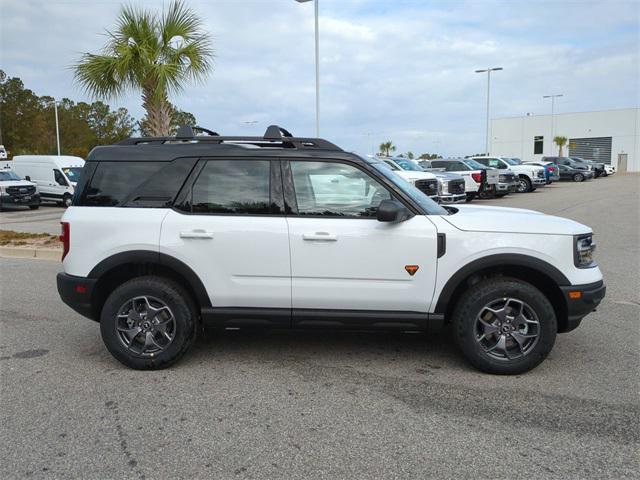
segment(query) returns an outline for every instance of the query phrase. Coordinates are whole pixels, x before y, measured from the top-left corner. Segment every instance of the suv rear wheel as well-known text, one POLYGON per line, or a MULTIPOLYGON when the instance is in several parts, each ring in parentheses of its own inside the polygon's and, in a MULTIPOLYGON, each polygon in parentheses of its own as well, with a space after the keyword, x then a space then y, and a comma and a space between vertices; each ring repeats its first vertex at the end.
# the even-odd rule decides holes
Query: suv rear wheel
POLYGON ((494 277, 475 284, 462 295, 454 311, 453 317, 454 333, 456 342, 472 365, 484 372, 496 374, 519 374, 532 369, 544 360, 554 345, 557 329, 557 321, 553 307, 545 295, 532 285, 519 280, 505 277, 494 277))
POLYGON ((103 307, 100 321, 102 338, 107 348, 113 356, 126 366, 136 369, 161 369, 169 366, 181 358, 194 342, 197 329, 197 311, 188 293, 173 281, 160 277, 147 276, 133 279, 116 288, 107 299, 103 307))
POLYGON ((575 175, 574 173, 573 180, 575 182, 580 182, 584 181, 584 175, 580 173, 576 173, 575 175))

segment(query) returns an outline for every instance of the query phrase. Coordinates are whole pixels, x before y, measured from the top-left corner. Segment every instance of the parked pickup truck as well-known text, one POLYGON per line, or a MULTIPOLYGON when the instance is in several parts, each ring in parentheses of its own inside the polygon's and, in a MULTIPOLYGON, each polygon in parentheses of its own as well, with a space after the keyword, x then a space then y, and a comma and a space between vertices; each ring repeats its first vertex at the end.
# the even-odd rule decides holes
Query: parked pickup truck
POLYGON ((432 199, 437 202, 438 200, 439 182, 436 176, 432 173, 426 172, 420 168, 410 169, 404 169, 397 163, 393 157, 388 157, 376 156, 375 159, 382 162, 396 174, 407 181, 415 185, 420 190, 432 199))
POLYGON ((546 185, 546 177, 544 167, 529 165, 521 165, 515 160, 505 157, 491 157, 484 156, 482 157, 473 157, 473 159, 487 166, 513 172, 516 176, 518 182, 516 191, 520 193, 531 192, 542 186, 546 185))
MULTIPOLYGON (((444 204, 464 203, 467 199, 466 194, 466 187, 464 178, 460 175, 455 173, 445 171, 441 169, 431 169, 427 172, 434 174, 438 180, 439 184, 438 189, 438 202, 444 204)), ((426 171, 418 162, 410 159, 397 157, 393 159, 399 167, 406 171, 415 171, 415 168, 426 171)))
MULTIPOLYGON (((193 127, 181 127, 174 137, 129 138, 116 145, 95 147, 88 156, 72 204, 62 216, 63 271, 56 276, 60 298, 74 310, 95 321, 107 349, 121 363, 135 369, 160 369, 172 365, 190 350, 205 325, 219 329, 257 328, 431 331, 447 323, 462 354, 479 370, 497 374, 521 374, 539 365, 552 350, 558 333, 571 331, 602 302, 606 289, 596 261, 592 228, 572 220, 524 209, 469 205, 439 205, 376 159, 363 158, 321 138, 296 137, 274 124, 261 137, 196 135, 193 127)), ((558 368, 572 359, 568 348, 561 348, 554 360, 558 368)), ((590 348, 587 336, 576 336, 570 342, 590 348)), ((84 327, 84 346, 92 341, 96 334, 84 327)), ((103 368, 106 359, 86 358, 103 368)), ((416 363, 423 358, 418 350, 411 353, 416 363)))
POLYGON ((423 168, 438 169, 442 169, 449 173, 455 173, 461 175, 465 182, 465 193, 468 201, 472 201, 477 196, 493 195, 498 191, 499 175, 498 171, 465 159, 435 159, 433 160, 424 160, 419 163, 423 168))
POLYGON ((38 209, 40 205, 40 194, 37 185, 29 181, 23 179, 12 170, 8 168, 0 168, 0 210, 7 206, 27 206, 33 210, 38 209))

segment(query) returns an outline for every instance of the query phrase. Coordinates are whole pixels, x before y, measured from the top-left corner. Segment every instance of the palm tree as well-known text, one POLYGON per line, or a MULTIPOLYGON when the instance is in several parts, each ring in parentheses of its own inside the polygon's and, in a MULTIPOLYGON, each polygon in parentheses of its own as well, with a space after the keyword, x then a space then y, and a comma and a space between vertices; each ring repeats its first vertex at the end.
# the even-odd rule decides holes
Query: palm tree
POLYGON ((390 156, 392 151, 396 151, 396 146, 392 144, 394 143, 391 141, 388 141, 381 143, 379 147, 381 153, 386 156, 390 156))
POLYGON ((97 97, 110 98, 118 97, 131 90, 141 91, 143 104, 148 122, 149 133, 154 136, 168 136, 171 128, 171 105, 168 100, 169 94, 180 92, 188 81, 203 81, 212 67, 213 53, 208 35, 202 29, 202 22, 192 10, 186 7, 181 0, 174 0, 164 15, 160 16, 148 10, 127 5, 121 9, 115 30, 108 33, 109 39, 100 54, 84 53, 79 62, 73 66, 76 81, 90 94, 97 97))
POLYGON ((563 136, 557 136, 555 137, 554 138, 554 142, 559 148, 559 152, 558 156, 563 158, 563 147, 567 142, 567 138, 563 136))

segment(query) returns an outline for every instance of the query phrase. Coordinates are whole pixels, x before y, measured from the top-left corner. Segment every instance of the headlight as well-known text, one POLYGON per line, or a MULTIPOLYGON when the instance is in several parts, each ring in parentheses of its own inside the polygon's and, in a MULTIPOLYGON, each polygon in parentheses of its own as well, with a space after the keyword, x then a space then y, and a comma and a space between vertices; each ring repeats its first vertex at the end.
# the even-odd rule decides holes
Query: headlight
POLYGON ((592 234, 585 234, 574 236, 574 263, 577 268, 589 268, 597 266, 593 256, 596 246, 595 241, 594 243, 592 234))
POLYGON ((442 179, 439 179, 439 183, 441 188, 441 192, 445 194, 447 194, 449 193, 448 186, 448 182, 442 179))

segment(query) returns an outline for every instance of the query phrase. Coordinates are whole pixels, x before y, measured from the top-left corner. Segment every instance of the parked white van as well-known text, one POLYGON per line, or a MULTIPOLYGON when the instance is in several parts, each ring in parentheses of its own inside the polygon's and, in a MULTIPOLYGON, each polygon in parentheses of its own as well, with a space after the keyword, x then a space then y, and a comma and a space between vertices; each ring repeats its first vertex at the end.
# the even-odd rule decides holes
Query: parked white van
POLYGON ((42 201, 53 201, 66 206, 71 206, 74 190, 85 162, 82 158, 73 156, 35 155, 21 155, 13 157, 12 168, 20 176, 37 184, 42 201))

